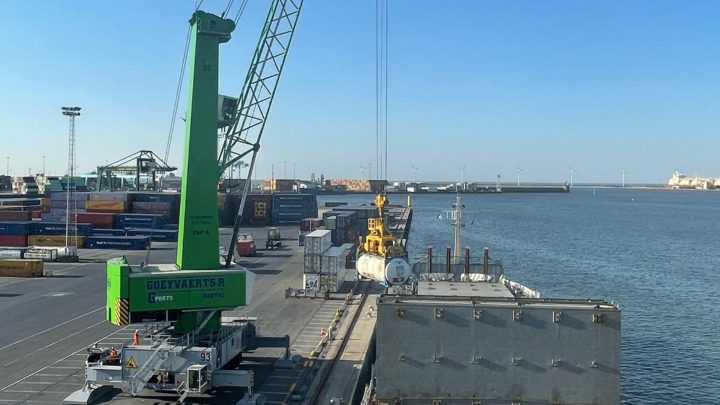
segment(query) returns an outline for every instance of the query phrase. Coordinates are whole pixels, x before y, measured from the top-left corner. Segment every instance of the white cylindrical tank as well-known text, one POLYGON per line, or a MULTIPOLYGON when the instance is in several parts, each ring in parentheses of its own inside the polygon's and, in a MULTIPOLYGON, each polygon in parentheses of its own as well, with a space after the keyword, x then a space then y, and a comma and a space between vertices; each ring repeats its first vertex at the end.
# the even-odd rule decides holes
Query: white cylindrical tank
POLYGON ((366 278, 392 285, 402 284, 406 283, 411 274, 411 270, 408 262, 402 258, 394 258, 386 262, 384 257, 368 254, 362 254, 358 259, 356 265, 357 270, 360 275, 366 278))

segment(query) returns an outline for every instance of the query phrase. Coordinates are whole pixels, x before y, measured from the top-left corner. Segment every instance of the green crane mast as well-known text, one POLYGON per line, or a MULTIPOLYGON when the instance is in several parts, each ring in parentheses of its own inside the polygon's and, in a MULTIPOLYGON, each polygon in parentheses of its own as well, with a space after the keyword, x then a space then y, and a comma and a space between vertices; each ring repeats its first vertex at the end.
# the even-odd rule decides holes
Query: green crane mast
POLYGON ((182 190, 177 256, 175 264, 148 265, 144 267, 132 266, 123 258, 109 260, 107 268, 107 319, 114 324, 120 325, 144 319, 161 317, 175 321, 175 333, 184 333, 194 330, 217 330, 220 326, 220 311, 248 304, 250 300, 254 283, 254 275, 242 268, 222 268, 219 259, 219 241, 216 194, 217 190, 217 107, 219 44, 229 41, 235 22, 201 11, 196 11, 191 18, 190 67, 190 81, 183 168, 182 190))
POLYGON ((123 325, 145 319, 166 319, 174 322, 174 333, 217 330, 220 326, 220 312, 250 303, 255 274, 232 264, 231 258, 240 220, 262 134, 301 10, 303 0, 273 0, 239 98, 237 108, 223 134, 222 149, 218 152, 218 114, 217 110, 219 45, 228 41, 235 27, 235 21, 197 10, 189 21, 191 26, 189 50, 190 77, 184 152, 182 188, 177 256, 174 264, 131 266, 124 257, 110 260, 107 266, 107 320, 116 325, 123 325), (219 176, 232 164, 251 153, 252 159, 228 255, 220 264, 216 193, 219 176))
POLYGON ((217 208, 217 107, 219 44, 229 41, 235 26, 234 21, 197 10, 190 21, 192 26, 190 49, 190 78, 183 169, 177 256, 177 265, 180 270, 202 270, 217 269, 219 265, 219 242, 217 208))

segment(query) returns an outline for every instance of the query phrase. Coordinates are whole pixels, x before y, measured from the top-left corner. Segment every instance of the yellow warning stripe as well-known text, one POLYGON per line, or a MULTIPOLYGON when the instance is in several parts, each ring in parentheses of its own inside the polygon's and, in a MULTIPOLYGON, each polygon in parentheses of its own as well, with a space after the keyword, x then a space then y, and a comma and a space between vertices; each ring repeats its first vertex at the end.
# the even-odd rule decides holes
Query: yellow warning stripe
POLYGON ((114 323, 117 325, 129 325, 129 303, 127 298, 117 298, 115 304, 115 318, 114 323))

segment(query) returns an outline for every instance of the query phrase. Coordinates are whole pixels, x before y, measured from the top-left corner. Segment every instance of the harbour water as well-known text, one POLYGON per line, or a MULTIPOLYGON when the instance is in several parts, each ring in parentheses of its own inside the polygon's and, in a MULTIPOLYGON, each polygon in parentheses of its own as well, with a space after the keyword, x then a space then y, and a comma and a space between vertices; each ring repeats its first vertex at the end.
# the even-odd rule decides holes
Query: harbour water
MULTIPOLYGON (((464 198, 466 226, 463 241, 480 256, 483 245, 491 247, 491 257, 501 259, 509 277, 541 291, 543 297, 587 297, 608 299, 617 302, 623 311, 622 340, 622 402, 629 404, 720 404, 720 314, 717 310, 720 305, 720 193, 683 191, 604 189, 574 189, 568 194, 520 194, 468 195, 464 198)), ((452 244, 451 224, 438 219, 438 213, 448 210, 454 199, 451 195, 413 195, 414 216, 409 248, 411 255, 417 257, 424 255, 427 244, 441 250, 452 244)), ((335 201, 368 202, 368 196, 322 196, 318 202, 335 201)))

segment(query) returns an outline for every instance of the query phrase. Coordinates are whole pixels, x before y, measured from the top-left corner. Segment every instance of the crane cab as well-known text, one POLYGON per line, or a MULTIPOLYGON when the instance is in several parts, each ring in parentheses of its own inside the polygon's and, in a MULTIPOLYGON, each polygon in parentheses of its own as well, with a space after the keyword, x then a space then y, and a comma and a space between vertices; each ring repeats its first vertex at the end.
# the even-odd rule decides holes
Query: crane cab
POLYGON ((187 369, 186 374, 186 388, 188 392, 198 393, 202 393, 206 391, 209 385, 208 376, 208 369, 207 365, 192 365, 187 369))

